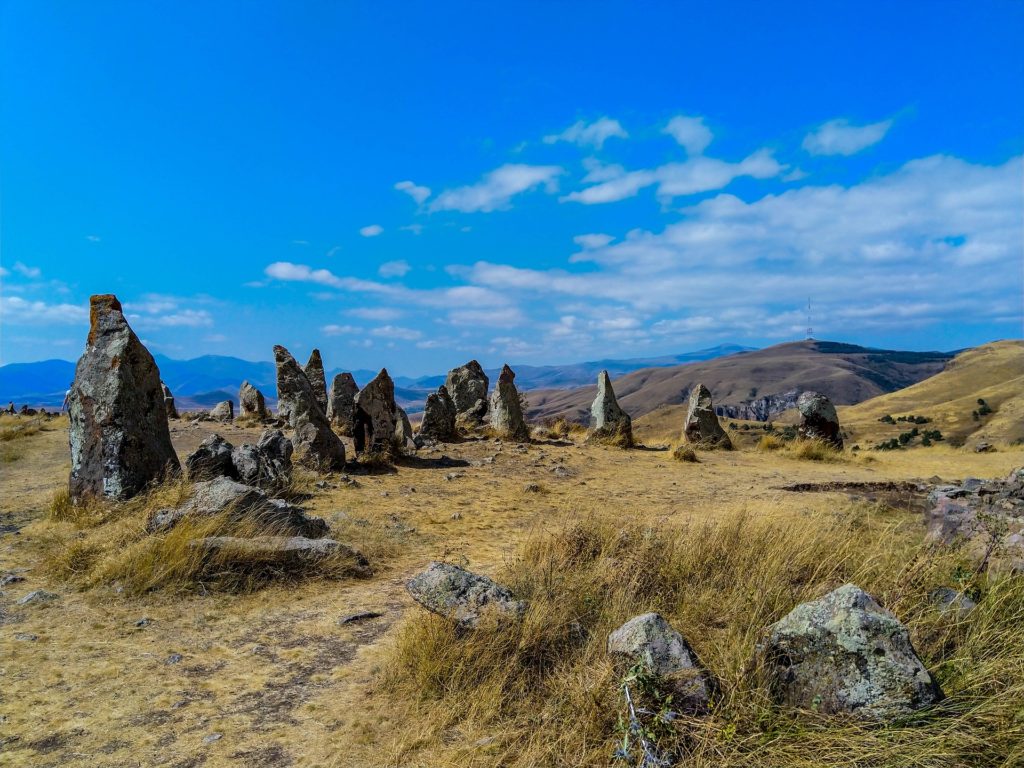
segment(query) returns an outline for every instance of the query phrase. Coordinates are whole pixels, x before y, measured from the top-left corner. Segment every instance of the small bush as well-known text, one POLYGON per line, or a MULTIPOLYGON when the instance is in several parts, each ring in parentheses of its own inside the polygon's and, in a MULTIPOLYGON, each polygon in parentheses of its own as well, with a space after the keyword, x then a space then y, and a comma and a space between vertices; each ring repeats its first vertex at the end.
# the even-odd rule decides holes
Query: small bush
POLYGON ((695 451, 687 446, 683 445, 676 448, 673 453, 673 459, 680 462, 699 463, 699 460, 695 451))
POLYGON ((775 435, 768 434, 761 437, 756 446, 756 449, 761 452, 773 452, 782 449, 786 447, 786 441, 775 435))
POLYGON ((832 445, 820 440, 799 440, 790 444, 789 448, 790 456, 802 460, 832 462, 841 461, 843 457, 843 453, 832 445))

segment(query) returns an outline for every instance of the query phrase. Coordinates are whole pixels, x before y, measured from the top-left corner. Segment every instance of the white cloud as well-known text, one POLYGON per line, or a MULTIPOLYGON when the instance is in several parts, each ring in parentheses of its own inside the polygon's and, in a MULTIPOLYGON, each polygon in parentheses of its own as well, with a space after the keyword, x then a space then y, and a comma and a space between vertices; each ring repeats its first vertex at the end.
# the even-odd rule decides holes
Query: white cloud
POLYGON ((41 270, 37 267, 30 267, 19 261, 14 263, 13 267, 14 271, 29 279, 36 279, 42 276, 41 270))
POLYGON ((423 230, 423 225, 417 223, 399 227, 403 231, 407 231, 411 232, 415 235, 420 235, 423 230))
POLYGON ((548 135, 543 138, 544 143, 553 144, 562 141, 570 142, 583 146, 590 146, 601 149, 606 140, 613 137, 628 138, 628 134, 617 120, 606 117, 603 117, 591 123, 579 121, 558 134, 548 135))
POLYGON ((371 335, 378 337, 408 341, 413 341, 421 338, 423 334, 420 330, 391 325, 385 325, 370 330, 371 335))
POLYGON ((705 125, 702 117, 691 117, 679 115, 671 119, 663 132, 673 137, 677 143, 685 148, 688 154, 692 156, 701 154, 711 142, 713 138, 711 130, 705 125))
POLYGON ((574 236, 573 241, 582 248, 587 250, 599 248, 606 246, 614 240, 614 237, 606 234, 593 233, 574 236))
POLYGON ((364 329, 350 325, 329 324, 321 327, 321 332, 327 336, 350 335, 362 334, 364 329))
POLYGON ((460 309, 449 312, 447 318, 448 322, 456 326, 463 326, 478 327, 482 326, 497 327, 505 327, 519 325, 523 323, 525 319, 520 309, 514 306, 501 306, 487 309, 460 309))
POLYGON ((417 185, 413 182, 409 180, 405 180, 395 184, 393 189, 404 192, 410 196, 418 204, 424 203, 431 193, 431 189, 425 186, 417 185))
POLYGON ((0 323, 16 325, 80 324, 88 322, 89 313, 87 307, 68 303, 52 304, 42 301, 27 300, 17 296, 0 296, 0 323))
POLYGON ((362 227, 359 231, 360 235, 364 237, 375 237, 383 233, 383 227, 377 224, 375 224, 362 227))
POLYGON ((215 333, 216 334, 211 334, 204 337, 203 341, 211 343, 225 343, 230 339, 225 334, 215 333))
POLYGON ((565 170, 558 166, 537 166, 522 164, 506 164, 486 174, 481 181, 475 184, 443 191, 436 197, 431 206, 431 210, 454 210, 464 212, 488 212, 508 207, 513 196, 543 185, 548 192, 557 191, 556 180, 565 170))
POLYGON ((102 238, 96 235, 87 235, 86 234, 85 239, 91 242, 100 242, 102 238))
POLYGON ((402 312, 396 309, 389 307, 367 307, 348 310, 347 314, 363 319, 379 321, 384 322, 396 319, 402 316, 402 312))
POLYGON ((852 125, 847 119, 836 119, 825 123, 815 130, 807 134, 802 143, 804 149, 813 155, 852 155, 882 140, 893 124, 892 119, 861 126, 852 125))
POLYGON ((175 311, 157 315, 148 315, 132 314, 126 315, 132 324, 144 329, 175 327, 207 327, 213 325, 213 318, 207 310, 181 309, 175 311))
POLYGON ((8 270, 0 265, 0 277, 5 277, 9 275, 10 274, 8 270))
POLYGON ((403 260, 387 261, 379 266, 378 270, 378 274, 385 278, 396 277, 402 277, 408 273, 411 269, 407 261, 403 260))

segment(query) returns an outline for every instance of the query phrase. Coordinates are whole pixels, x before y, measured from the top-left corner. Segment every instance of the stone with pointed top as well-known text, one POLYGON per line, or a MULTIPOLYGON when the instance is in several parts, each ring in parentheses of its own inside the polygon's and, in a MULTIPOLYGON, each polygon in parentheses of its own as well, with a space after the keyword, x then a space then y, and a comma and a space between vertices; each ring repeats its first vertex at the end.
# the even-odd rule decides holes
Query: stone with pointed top
POLYGON ((325 373, 320 351, 314 348, 303 370, 312 388, 316 400, 324 414, 326 415, 328 407, 328 398, 325 373))
POLYGON ((254 417, 260 420, 266 420, 269 415, 266 407, 264 395, 254 386, 247 381, 243 381, 238 394, 240 416, 245 417, 254 417))
POLYGON ((528 442, 530 438, 530 432, 525 420, 518 391, 514 383, 515 373, 506 363, 500 374, 494 390, 491 396, 489 409, 490 415, 490 426, 500 437, 519 442, 528 442))
POLYGON ((728 450, 732 448, 731 440, 719 422, 718 417, 714 409, 711 393, 704 384, 698 384, 691 393, 688 410, 683 432, 683 436, 687 443, 699 448, 708 449, 718 448, 728 450))
POLYGON ((455 406, 457 419, 468 426, 479 426, 487 415, 489 380, 479 363, 474 359, 466 364, 448 371, 445 386, 455 406))
POLYGON ((445 385, 441 385, 436 392, 427 396, 422 420, 420 424, 419 437, 445 442, 453 440, 456 436, 456 407, 445 385))
POLYGON ((279 345, 274 347, 277 376, 279 415, 287 420, 295 435, 293 442, 297 460, 314 468, 326 470, 342 470, 345 463, 345 448, 341 440, 332 430, 325 414, 317 401, 312 387, 305 374, 285 347, 279 345))
POLYGON ((596 397, 591 407, 590 426, 590 438, 602 441, 611 441, 628 448, 633 445, 631 418, 618 404, 608 372, 604 369, 598 376, 598 388, 596 397))
POLYGON ((343 435, 350 436, 354 434, 355 422, 355 397, 359 390, 352 373, 344 372, 335 376, 331 385, 327 414, 332 425, 343 435))
POLYGON ((394 453, 394 439, 396 428, 395 419, 397 407, 394 397, 394 384, 386 369, 381 369, 377 376, 359 391, 355 398, 356 408, 354 438, 356 452, 376 454, 387 456, 394 453))

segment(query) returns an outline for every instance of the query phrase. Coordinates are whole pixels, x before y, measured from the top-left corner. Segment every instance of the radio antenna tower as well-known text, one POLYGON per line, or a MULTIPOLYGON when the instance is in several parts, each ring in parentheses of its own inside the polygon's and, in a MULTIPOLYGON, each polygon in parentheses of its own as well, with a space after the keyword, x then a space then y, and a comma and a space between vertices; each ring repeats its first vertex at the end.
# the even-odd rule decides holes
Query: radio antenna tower
POLYGON ((813 336, 813 331, 811 319, 811 301, 809 296, 807 306, 807 321, 806 336, 807 340, 812 340, 813 336))

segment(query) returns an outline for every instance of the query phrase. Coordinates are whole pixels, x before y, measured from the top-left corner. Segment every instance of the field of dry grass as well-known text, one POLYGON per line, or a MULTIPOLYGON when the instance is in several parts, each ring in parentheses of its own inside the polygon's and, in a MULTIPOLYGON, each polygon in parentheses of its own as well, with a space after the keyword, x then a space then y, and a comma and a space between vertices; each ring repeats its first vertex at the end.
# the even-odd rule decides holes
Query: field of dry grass
MULTIPOLYGON (((795 484, 999 476, 1024 463, 1024 446, 982 455, 945 445, 818 462, 785 451, 700 452, 699 463, 675 462, 667 449, 632 451, 553 439, 521 448, 487 439, 425 451, 389 472, 309 484, 308 511, 326 518, 341 541, 367 549, 375 572, 366 579, 337 574, 274 583, 253 591, 230 591, 200 580, 140 593, 113 571, 54 567, 71 548, 93 543, 104 524, 131 526, 147 502, 113 522, 54 520, 49 512, 69 469, 65 421, 17 439, 19 459, 0 466, 0 568, 26 579, 0 588, 0 765, 313 766, 604 764, 614 737, 616 688, 600 652, 601 635, 623 617, 655 606, 665 610, 732 685, 734 723, 716 719, 685 736, 707 766, 726 737, 748 746, 764 736, 750 725, 759 718, 755 695, 740 685, 737 669, 756 626, 827 583, 856 577, 896 607, 906 607, 917 638, 926 639, 936 625, 916 612, 922 586, 899 564, 912 562, 921 531, 917 513, 835 493, 796 493, 781 488, 795 484), (433 558, 447 560, 499 578, 532 596, 535 607, 514 647, 479 637, 477 648, 459 646, 442 624, 415 607, 402 585, 433 558), (617 531, 663 530, 659 545, 637 549, 635 566, 645 569, 661 555, 674 566, 647 587, 637 588, 628 567, 606 592, 586 591, 610 575, 590 554, 574 561, 565 541, 592 541, 580 551, 606 552, 617 531), (790 530, 801 562, 827 561, 812 577, 769 584, 760 605, 749 604, 758 591, 757 574, 776 579, 784 561, 742 557, 790 530), (708 587, 693 604, 681 599, 690 568, 717 563, 730 530, 739 530, 733 563, 716 575, 736 582, 729 590, 708 587), (549 620, 564 607, 584 620, 590 641, 573 645, 566 624, 549 620), (52 601, 19 606, 17 599, 37 588, 57 594, 52 601), (695 530, 707 547, 682 557, 695 530), (589 613, 580 606, 589 596, 606 594, 589 613), (344 618, 363 611, 381 615, 345 624, 344 618)), ((257 435, 257 429, 176 423, 171 437, 183 456, 214 428, 236 444, 257 435)), ((857 730, 841 732, 867 740, 865 765, 915 764, 888 760, 913 733, 874 737, 857 730)), ((780 747, 745 763, 766 765, 799 752, 796 724, 770 719, 780 747)), ((841 736, 817 722, 805 737, 825 754, 840 755, 841 736)), ((1021 675, 994 662, 969 683, 986 690, 988 675, 1021 675)), ((961 722, 965 746, 979 754, 978 731, 961 722)), ((1002 638, 998 627, 959 628, 1002 638)), ((967 706, 978 723, 994 715, 967 706)), ((743 751, 732 750, 719 764, 732 764, 743 751)), ((929 730, 934 755, 943 740, 929 730)))

